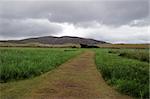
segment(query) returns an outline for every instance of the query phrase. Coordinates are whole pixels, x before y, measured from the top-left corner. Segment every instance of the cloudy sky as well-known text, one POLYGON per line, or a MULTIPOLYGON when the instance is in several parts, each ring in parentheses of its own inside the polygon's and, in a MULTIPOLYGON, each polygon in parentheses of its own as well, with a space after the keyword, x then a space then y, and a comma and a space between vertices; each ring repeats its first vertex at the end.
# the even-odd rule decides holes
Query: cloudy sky
POLYGON ((21 39, 32 37, 47 36, 76 36, 81 37, 92 38, 113 43, 150 43, 150 31, 147 31, 150 27, 149 6, 150 4, 149 0, 0 0, 0 40, 21 39))

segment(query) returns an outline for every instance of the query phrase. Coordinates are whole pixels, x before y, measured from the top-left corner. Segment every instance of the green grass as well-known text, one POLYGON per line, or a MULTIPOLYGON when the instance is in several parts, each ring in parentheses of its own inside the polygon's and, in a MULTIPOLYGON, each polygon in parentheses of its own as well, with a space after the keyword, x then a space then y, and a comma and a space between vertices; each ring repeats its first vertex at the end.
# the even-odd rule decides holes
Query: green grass
POLYGON ((123 49, 125 50, 121 49, 123 50, 117 49, 113 49, 108 52, 110 53, 115 53, 119 55, 120 56, 128 58, 135 59, 142 61, 149 62, 149 49, 123 49))
POLYGON ((0 82, 6 82, 14 80, 23 79, 33 77, 39 75, 40 75, 57 67, 61 64, 63 63, 72 57, 80 53, 80 51, 69 49, 61 49, 39 48, 0 48, 0 82))
MULTIPOLYGON (((98 70, 102 73, 103 77, 108 83, 112 85, 121 92, 129 95, 141 98, 149 98, 149 64, 148 62, 144 62, 134 59, 130 59, 119 56, 117 55, 119 54, 109 53, 109 50, 111 49, 97 49, 96 52, 96 62, 98 70)), ((120 51, 122 50, 121 48, 120 51)))
MULTIPOLYGON (((107 49, 96 49, 96 62, 98 70, 102 73, 103 77, 107 82, 107 83, 112 85, 113 86, 121 92, 129 95, 141 98, 149 98, 149 65, 148 61, 143 60, 144 58, 138 58, 141 57, 146 57, 149 61, 149 55, 148 50, 144 49, 139 50, 135 49, 119 49, 115 50, 107 49), (127 55, 122 55, 120 54, 125 53, 126 51, 127 55)), ((40 75, 53 69, 57 67, 61 64, 63 63, 74 56, 80 53, 83 50, 71 49, 41 48, 0 48, 0 82, 8 82, 14 80, 24 79, 29 78, 40 75)))

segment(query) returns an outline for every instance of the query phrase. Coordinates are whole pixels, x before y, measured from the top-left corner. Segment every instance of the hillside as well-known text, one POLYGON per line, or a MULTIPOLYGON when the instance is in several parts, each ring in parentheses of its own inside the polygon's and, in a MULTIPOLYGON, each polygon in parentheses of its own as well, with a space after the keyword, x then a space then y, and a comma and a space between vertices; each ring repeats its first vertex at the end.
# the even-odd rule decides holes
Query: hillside
POLYGON ((47 36, 43 36, 45 37, 31 38, 20 40, 14 40, 0 41, 1 42, 12 43, 23 44, 30 43, 34 43, 49 44, 55 44, 53 45, 58 44, 69 44, 67 43, 76 44, 85 44, 89 45, 100 44, 104 44, 107 42, 101 41, 100 41, 92 39, 85 38, 75 37, 65 36, 61 37, 47 36))

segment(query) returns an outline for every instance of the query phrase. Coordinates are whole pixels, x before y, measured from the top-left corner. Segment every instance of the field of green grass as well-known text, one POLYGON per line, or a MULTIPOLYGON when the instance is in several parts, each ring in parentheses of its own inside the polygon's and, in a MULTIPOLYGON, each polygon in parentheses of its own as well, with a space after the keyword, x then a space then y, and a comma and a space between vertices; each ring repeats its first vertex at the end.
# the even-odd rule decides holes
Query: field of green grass
MULTIPOLYGON (((119 91, 125 94, 136 97, 145 99, 149 98, 149 49, 102 49, 98 48, 100 49, 91 49, 96 52, 96 56, 95 59, 98 70, 99 70, 106 82, 115 88, 119 91)), ((30 78, 37 76, 56 68, 57 67, 61 64, 73 57, 79 54, 84 50, 92 50, 90 49, 85 49, 57 48, 0 48, 0 83, 4 83, 15 80, 30 78)))
POLYGON ((142 61, 149 62, 149 49, 121 49, 123 50, 117 49, 113 49, 108 52, 110 53, 118 54, 120 56, 132 59, 136 59, 142 61))
POLYGON ((148 64, 149 56, 149 50, 147 49, 119 49, 115 50, 109 49, 96 49, 96 62, 98 70, 102 73, 103 78, 106 80, 108 84, 112 85, 121 92, 135 97, 144 98, 149 98, 149 62, 148 64), (125 55, 123 55, 120 54, 125 53, 125 55))
POLYGON ((44 73, 51 70, 55 68, 69 59, 74 56, 80 53, 80 51, 78 51, 75 49, 58 49, 38 48, 0 48, 0 82, 7 82, 11 80, 15 80, 28 78, 43 74, 44 73))

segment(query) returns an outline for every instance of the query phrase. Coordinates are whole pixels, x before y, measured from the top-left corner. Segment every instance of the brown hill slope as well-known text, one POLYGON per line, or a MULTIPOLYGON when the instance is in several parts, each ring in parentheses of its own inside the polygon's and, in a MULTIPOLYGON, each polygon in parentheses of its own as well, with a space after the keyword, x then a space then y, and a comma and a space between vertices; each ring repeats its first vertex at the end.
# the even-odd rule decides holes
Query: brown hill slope
POLYGON ((23 44, 30 43, 34 43, 49 44, 65 44, 69 43, 74 44, 85 44, 89 45, 100 44, 104 44, 107 42, 101 41, 100 41, 92 39, 85 38, 75 37, 65 36, 61 37, 47 36, 43 36, 45 37, 31 38, 20 40, 14 40, 0 41, 1 42, 14 43, 23 44))

